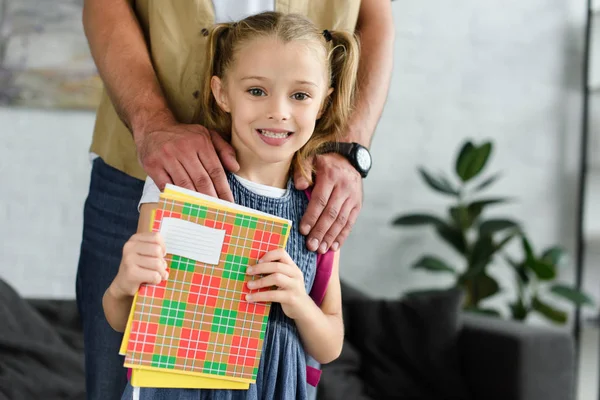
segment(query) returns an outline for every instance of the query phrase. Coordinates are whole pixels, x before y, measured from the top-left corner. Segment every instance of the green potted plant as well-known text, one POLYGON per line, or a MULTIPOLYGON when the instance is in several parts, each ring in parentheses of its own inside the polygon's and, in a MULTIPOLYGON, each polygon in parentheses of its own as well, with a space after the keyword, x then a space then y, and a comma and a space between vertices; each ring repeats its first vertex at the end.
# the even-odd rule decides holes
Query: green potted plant
POLYGON ((592 301, 588 295, 571 286, 556 282, 559 267, 564 263, 566 253, 560 246, 553 246, 536 253, 521 223, 511 218, 485 218, 483 214, 487 208, 497 206, 510 201, 508 197, 485 197, 481 194, 500 178, 500 173, 482 176, 494 146, 489 140, 477 146, 467 139, 462 145, 455 160, 454 177, 444 174, 434 175, 423 167, 417 168, 421 178, 434 191, 449 198, 451 202, 443 216, 426 213, 414 213, 397 216, 391 223, 398 227, 431 226, 440 238, 449 245, 461 256, 463 266, 456 266, 433 254, 425 254, 413 263, 413 268, 439 273, 451 274, 454 278, 454 285, 461 287, 466 293, 464 307, 467 310, 501 316, 499 311, 483 305, 483 301, 492 297, 500 291, 499 283, 488 273, 491 263, 499 262, 511 269, 514 274, 516 296, 509 305, 511 319, 525 320, 531 312, 535 312, 556 323, 563 324, 567 321, 568 313, 543 300, 550 295, 577 305, 591 305, 592 301), (506 253, 505 246, 513 240, 520 241, 521 256, 517 259, 506 253))

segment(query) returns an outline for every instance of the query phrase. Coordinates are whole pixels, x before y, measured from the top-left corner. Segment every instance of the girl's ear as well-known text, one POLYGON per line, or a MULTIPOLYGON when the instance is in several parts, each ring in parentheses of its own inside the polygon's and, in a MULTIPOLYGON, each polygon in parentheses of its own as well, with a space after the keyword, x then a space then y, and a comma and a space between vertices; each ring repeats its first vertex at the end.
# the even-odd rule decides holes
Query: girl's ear
POLYGON ((322 105, 317 116, 317 119, 320 119, 325 110, 326 106, 329 102, 329 98, 334 89, 330 87, 328 90, 326 95, 322 103, 322 105))
POLYGON ((211 90, 214 97, 217 103, 221 109, 225 112, 230 113, 230 108, 228 102, 227 95, 221 79, 216 76, 212 76, 211 81, 211 90))

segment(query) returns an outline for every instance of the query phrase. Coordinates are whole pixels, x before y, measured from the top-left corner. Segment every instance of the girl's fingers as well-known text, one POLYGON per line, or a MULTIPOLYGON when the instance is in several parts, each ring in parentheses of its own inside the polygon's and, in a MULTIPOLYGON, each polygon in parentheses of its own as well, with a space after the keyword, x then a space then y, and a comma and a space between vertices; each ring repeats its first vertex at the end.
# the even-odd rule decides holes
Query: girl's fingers
POLYGON ((295 265, 294 261, 293 261, 289 255, 285 250, 280 248, 266 253, 259 261, 259 264, 264 263, 270 262, 279 261, 283 263, 295 265))
POLYGON ((121 287, 124 292, 133 296, 142 284, 159 284, 164 278, 160 272, 142 268, 136 268, 124 272, 123 275, 117 275, 120 277, 118 286, 121 287))
POLYGON ((139 279, 140 283, 159 284, 165 277, 159 271, 155 271, 147 269, 138 269, 135 277, 139 279))
POLYGON ((293 283, 293 279, 290 277, 280 273, 274 273, 256 280, 252 280, 247 283, 248 288, 253 289, 258 289, 275 286, 281 289, 286 289, 291 287, 293 283))
POLYGON ((166 270, 167 266, 166 261, 162 258, 150 257, 137 254, 134 261, 137 266, 141 269, 157 272, 165 279, 169 276, 166 270))
POLYGON ((159 232, 145 232, 139 233, 134 235, 135 240, 139 242, 155 244, 160 246, 161 250, 160 256, 164 256, 166 253, 166 246, 162 237, 159 232))
POLYGON ((302 274, 299 269, 295 264, 291 265, 285 263, 279 262, 268 262, 264 263, 261 263, 247 268, 246 273, 250 275, 267 274, 271 274, 278 273, 295 278, 302 274))
POLYGON ((270 290, 266 291, 258 292, 246 295, 246 300, 249 302, 272 302, 277 303, 284 304, 288 303, 291 295, 288 291, 276 290, 270 290))
POLYGON ((137 243, 136 250, 137 254, 145 256, 158 258, 162 259, 164 255, 164 250, 159 244, 155 243, 143 242, 137 243))

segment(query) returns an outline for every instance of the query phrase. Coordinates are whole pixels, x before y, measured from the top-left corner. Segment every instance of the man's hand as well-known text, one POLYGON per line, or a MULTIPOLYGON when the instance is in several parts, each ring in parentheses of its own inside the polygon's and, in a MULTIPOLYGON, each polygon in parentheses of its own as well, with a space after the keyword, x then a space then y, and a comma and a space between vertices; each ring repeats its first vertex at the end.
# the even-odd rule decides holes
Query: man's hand
POLYGON ((192 124, 169 123, 160 125, 160 129, 149 131, 143 134, 135 134, 138 158, 143 168, 162 191, 167 182, 168 183, 233 202, 233 197, 225 174, 224 167, 233 172, 239 169, 234 149, 220 135, 200 125, 192 124))
MULTIPOLYGON (((327 153, 315 157, 314 162, 316 173, 315 183, 307 209, 300 223, 300 232, 307 237, 307 248, 311 251, 317 251, 324 254, 330 247, 334 252, 340 248, 348 236, 357 218, 362 205, 362 178, 355 168, 341 155, 334 153, 327 153)), ((298 190, 303 190, 308 187, 308 183, 298 171, 294 177, 295 185, 298 190)))

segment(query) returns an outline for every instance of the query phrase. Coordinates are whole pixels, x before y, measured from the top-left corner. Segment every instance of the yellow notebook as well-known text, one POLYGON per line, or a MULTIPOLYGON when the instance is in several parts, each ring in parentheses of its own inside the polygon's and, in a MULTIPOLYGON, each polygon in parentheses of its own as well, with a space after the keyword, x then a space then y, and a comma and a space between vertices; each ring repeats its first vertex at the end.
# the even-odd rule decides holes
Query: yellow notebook
POLYGON ((171 185, 167 185, 152 218, 151 230, 160 232, 166 244, 169 279, 157 285, 143 285, 135 296, 120 351, 125 357, 125 366, 132 369, 131 381, 133 386, 150 387, 246 389, 255 382, 270 308, 270 303, 247 303, 244 296, 251 292, 245 284, 254 277, 245 275, 247 266, 255 264, 266 252, 279 248, 285 248, 291 226, 291 221, 171 185))

